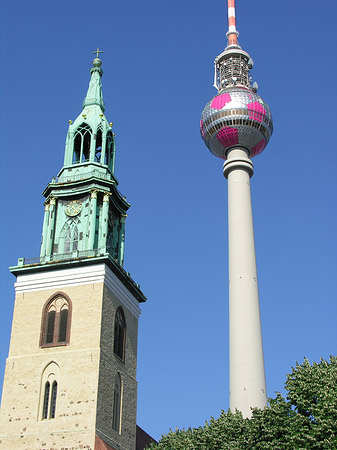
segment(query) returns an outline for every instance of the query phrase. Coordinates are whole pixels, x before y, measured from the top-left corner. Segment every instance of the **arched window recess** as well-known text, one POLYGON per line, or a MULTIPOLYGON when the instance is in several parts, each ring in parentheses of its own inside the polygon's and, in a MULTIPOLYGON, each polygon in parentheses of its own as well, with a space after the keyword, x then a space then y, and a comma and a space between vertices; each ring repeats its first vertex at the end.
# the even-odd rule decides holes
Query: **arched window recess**
POLYGON ((90 155, 90 151, 92 131, 89 125, 83 123, 79 126, 75 132, 74 139, 73 158, 72 163, 75 164, 83 162, 89 161, 90 155))
POLYGON ((62 245, 59 246, 60 253, 70 253, 78 250, 79 236, 78 227, 76 223, 80 221, 75 218, 67 221, 63 227, 60 236, 60 245, 64 240, 63 249, 62 251, 62 245))
POLYGON ((47 301, 43 309, 42 316, 40 346, 43 347, 60 346, 68 344, 70 339, 71 305, 70 298, 63 293, 57 293, 47 301))
POLYGON ((125 355, 126 333, 126 324, 124 312, 122 307, 118 307, 115 317, 114 330, 114 354, 120 358, 124 363, 125 359, 125 355))
POLYGON ((121 417, 122 395, 122 384, 121 377, 119 373, 117 373, 115 377, 114 384, 113 410, 112 421, 112 429, 120 433, 121 427, 121 417))
POLYGON ((105 159, 104 164, 107 165, 111 172, 114 173, 115 159, 115 142, 113 133, 109 130, 107 134, 106 140, 105 153, 105 159))
POLYGON ((94 161, 101 164, 102 150, 103 135, 101 127, 98 127, 96 135, 95 144, 95 150, 94 161))
POLYGON ((60 367, 56 363, 52 361, 46 367, 43 372, 41 381, 40 398, 40 404, 39 417, 43 420, 47 420, 56 418, 56 413, 58 397, 58 381, 60 377, 60 367))

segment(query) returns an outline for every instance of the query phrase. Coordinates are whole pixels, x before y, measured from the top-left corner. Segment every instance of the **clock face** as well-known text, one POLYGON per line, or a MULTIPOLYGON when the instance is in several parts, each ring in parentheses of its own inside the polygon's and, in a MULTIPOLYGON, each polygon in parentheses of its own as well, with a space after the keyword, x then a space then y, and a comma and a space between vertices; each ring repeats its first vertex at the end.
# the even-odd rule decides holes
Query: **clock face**
POLYGON ((82 203, 78 200, 73 200, 67 205, 65 209, 65 213, 69 216, 73 217, 77 215, 81 212, 82 208, 82 203))

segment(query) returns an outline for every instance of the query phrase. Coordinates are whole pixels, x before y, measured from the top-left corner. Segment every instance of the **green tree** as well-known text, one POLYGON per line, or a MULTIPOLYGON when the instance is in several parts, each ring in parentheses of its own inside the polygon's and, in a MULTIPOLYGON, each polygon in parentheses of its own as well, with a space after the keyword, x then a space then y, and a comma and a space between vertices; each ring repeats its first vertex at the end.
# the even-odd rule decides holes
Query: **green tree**
POLYGON ((287 394, 284 398, 279 392, 274 399, 269 398, 269 406, 262 410, 253 409, 251 419, 244 419, 240 412, 222 411, 218 419, 212 418, 202 427, 192 429, 171 431, 166 435, 162 437, 158 444, 152 444, 150 450, 306 450, 337 450, 337 357, 330 357, 329 361, 321 359, 320 363, 315 363, 311 365, 306 358, 302 364, 297 364, 287 376, 285 387, 287 394))

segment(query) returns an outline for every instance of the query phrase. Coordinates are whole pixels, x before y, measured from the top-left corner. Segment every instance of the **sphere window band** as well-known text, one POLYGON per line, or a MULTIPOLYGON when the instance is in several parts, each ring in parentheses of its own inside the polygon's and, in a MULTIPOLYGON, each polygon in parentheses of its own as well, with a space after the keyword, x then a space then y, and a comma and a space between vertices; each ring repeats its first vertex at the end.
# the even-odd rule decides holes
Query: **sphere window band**
MULTIPOLYGON (((254 120, 245 118, 230 118, 226 120, 225 124, 226 126, 237 125, 244 125, 248 127, 254 128, 258 130, 262 133, 263 133, 266 138, 268 137, 270 133, 268 132, 266 128, 263 124, 255 122, 254 120)), ((207 120, 205 120, 204 124, 204 128, 206 128, 208 132, 211 132, 212 130, 216 131, 220 131, 223 127, 223 123, 222 122, 216 123, 211 123, 214 121, 211 119, 207 120), (209 125, 212 125, 212 127, 208 128, 209 125)))

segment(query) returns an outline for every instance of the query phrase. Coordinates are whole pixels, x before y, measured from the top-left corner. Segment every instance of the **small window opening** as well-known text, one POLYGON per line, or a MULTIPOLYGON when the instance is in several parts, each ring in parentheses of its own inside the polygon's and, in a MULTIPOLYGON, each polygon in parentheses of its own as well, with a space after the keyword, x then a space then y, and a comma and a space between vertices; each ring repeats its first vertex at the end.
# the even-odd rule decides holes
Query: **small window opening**
POLYGON ((55 418, 56 405, 57 391, 57 383, 58 382, 54 381, 52 387, 51 395, 50 408, 50 419, 55 418))
POLYGON ((84 135, 83 145, 82 162, 84 162, 89 161, 90 151, 91 138, 91 134, 89 130, 87 130, 84 135))
POLYGON ((73 160, 73 164, 79 163, 80 162, 81 146, 82 137, 80 133, 77 133, 74 141, 74 145, 73 160))
POLYGON ((113 409, 112 426, 113 430, 118 431, 116 432, 120 433, 120 427, 121 399, 121 378, 119 373, 117 373, 115 377, 114 388, 113 409))
POLYGON ((110 232, 107 239, 107 251, 114 257, 116 257, 114 253, 113 244, 113 232, 110 232))
POLYGON ((45 385, 44 397, 43 408, 42 418, 45 419, 49 418, 48 417, 49 396, 50 390, 50 383, 47 381, 45 385))
POLYGON ((117 310, 115 319, 114 332, 114 353, 123 361, 124 361, 125 355, 125 350, 126 330, 126 326, 125 317, 123 311, 121 307, 120 306, 117 310))
POLYGON ((46 340, 46 344, 52 343, 53 341, 55 325, 56 310, 49 310, 47 318, 47 323, 46 340))
POLYGON ((64 251, 65 253, 69 253, 70 252, 71 244, 71 227, 69 226, 66 232, 65 237, 64 251))
POLYGON ((68 317, 68 309, 64 308, 60 313, 59 335, 58 342, 65 342, 66 340, 67 325, 68 317))
POLYGON ((50 384, 48 380, 45 385, 44 398, 43 405, 42 418, 43 420, 56 418, 55 417, 56 410, 57 390, 57 382, 55 381, 53 382, 51 390, 50 389, 50 384))
POLYGON ((110 166, 112 157, 113 149, 113 138, 111 132, 108 132, 107 135, 106 142, 105 159, 104 164, 110 166))
POLYGON ((72 250, 74 251, 78 250, 78 229, 76 225, 73 229, 72 244, 72 250))
POLYGON ((101 161, 102 143, 102 132, 100 128, 97 132, 96 138, 95 157, 94 161, 100 163, 101 161))

